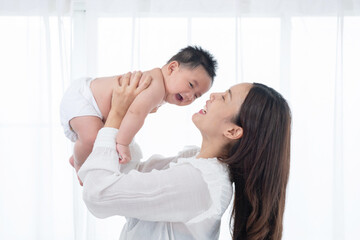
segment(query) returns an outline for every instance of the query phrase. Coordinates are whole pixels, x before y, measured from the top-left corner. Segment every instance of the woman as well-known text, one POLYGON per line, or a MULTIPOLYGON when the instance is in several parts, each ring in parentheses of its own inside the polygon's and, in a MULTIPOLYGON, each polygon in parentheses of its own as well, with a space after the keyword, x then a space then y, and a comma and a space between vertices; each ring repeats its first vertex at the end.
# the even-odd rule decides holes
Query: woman
POLYGON ((241 83, 232 87, 224 93, 213 93, 207 102, 205 108, 194 114, 192 120, 201 133, 203 138, 201 149, 189 148, 170 158, 166 158, 156 155, 140 164, 141 153, 135 144, 131 143, 131 151, 134 157, 130 164, 119 166, 115 143, 116 132, 127 109, 138 92, 145 88, 148 83, 140 84, 139 88, 135 87, 140 80, 133 75, 129 86, 130 75, 125 76, 120 86, 114 86, 112 108, 104 128, 100 130, 91 155, 79 171, 79 175, 84 184, 83 197, 88 209, 96 216, 101 218, 113 215, 121 215, 128 218, 120 239, 218 239, 219 235, 221 217, 232 199, 232 182, 235 187, 234 204, 232 214, 232 232, 234 240, 281 239, 286 188, 289 170, 290 136, 290 110, 285 100, 276 91, 260 84, 241 83))

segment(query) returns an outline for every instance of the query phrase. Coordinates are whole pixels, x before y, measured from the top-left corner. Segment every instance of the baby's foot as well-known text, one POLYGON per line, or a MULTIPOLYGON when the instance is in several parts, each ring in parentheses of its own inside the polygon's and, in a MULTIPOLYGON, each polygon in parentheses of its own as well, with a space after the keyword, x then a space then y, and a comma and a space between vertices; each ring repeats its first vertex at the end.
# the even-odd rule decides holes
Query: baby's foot
POLYGON ((74 159, 73 155, 69 158, 69 162, 73 168, 75 168, 74 163, 74 159))
MULTIPOLYGON (((73 155, 69 158, 69 162, 73 168, 75 168, 74 161, 74 156, 73 155)), ((83 186, 83 184, 79 177, 77 173, 79 171, 75 169, 76 170, 76 174, 80 185, 83 186)))

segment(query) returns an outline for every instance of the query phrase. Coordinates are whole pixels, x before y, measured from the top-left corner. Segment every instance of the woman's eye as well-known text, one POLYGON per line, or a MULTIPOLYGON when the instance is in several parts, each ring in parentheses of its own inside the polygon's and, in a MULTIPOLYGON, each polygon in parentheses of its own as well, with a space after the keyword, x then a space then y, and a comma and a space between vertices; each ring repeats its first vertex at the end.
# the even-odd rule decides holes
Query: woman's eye
POLYGON ((189 81, 189 85, 192 89, 193 88, 193 84, 190 82, 189 81))
POLYGON ((225 99, 223 95, 222 94, 222 98, 225 102, 225 99))

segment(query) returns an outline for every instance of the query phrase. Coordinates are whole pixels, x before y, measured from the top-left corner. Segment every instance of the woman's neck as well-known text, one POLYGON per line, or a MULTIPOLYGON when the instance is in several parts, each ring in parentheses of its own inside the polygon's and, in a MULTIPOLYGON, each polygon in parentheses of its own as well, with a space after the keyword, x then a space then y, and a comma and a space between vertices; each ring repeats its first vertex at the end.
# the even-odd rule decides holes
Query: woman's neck
POLYGON ((224 155, 224 144, 221 142, 217 141, 213 141, 207 140, 203 138, 203 139, 200 151, 198 155, 197 154, 197 158, 216 158, 223 157, 224 155))

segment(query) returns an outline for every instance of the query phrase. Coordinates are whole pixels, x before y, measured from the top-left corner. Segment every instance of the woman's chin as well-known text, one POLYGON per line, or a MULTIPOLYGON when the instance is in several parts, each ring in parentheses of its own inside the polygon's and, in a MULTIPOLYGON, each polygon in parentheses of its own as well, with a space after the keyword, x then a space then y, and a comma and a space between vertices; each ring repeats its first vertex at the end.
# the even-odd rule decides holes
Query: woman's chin
POLYGON ((196 115, 199 113, 194 113, 192 116, 192 122, 196 125, 197 120, 198 116, 196 115))
POLYGON ((197 113, 194 113, 192 116, 192 121, 197 128, 199 129, 200 123, 201 114, 197 113))

